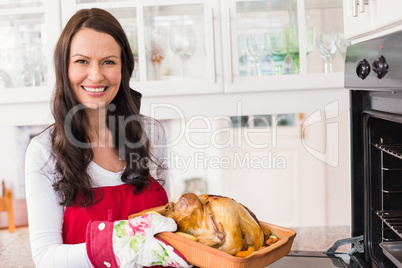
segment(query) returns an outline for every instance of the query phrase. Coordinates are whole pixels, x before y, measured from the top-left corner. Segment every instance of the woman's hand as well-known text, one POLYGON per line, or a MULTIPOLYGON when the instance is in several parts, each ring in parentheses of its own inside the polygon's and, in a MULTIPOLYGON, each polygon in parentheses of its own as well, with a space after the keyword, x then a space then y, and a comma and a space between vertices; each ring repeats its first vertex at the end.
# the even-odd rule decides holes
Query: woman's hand
POLYGON ((90 260, 95 267, 138 267, 159 265, 173 267, 191 267, 182 255, 165 242, 155 237, 155 234, 167 231, 171 232, 176 231, 177 226, 174 220, 163 216, 157 213, 151 212, 129 220, 124 220, 112 222, 93 221, 88 224, 87 231, 87 252, 90 260))

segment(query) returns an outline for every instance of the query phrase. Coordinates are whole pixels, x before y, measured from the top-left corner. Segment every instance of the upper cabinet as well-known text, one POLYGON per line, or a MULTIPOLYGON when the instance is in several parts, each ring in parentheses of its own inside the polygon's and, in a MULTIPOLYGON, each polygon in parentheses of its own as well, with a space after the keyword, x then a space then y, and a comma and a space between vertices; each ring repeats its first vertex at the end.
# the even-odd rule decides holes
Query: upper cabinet
POLYGON ((383 0, 379 1, 375 0, 344 0, 344 13, 345 37, 352 40, 352 42, 358 42, 369 36, 381 35, 391 31, 402 29, 402 19, 400 13, 402 9, 402 1, 398 0, 383 0))
POLYGON ((0 103, 27 102, 49 100, 51 90, 50 88, 54 83, 54 78, 52 64, 52 52, 57 39, 55 37, 59 33, 61 24, 60 21, 59 7, 56 1, 34 0, 3 0, 0 5, 0 103))
POLYGON ((342 1, 323 1, 311 0, 299 1, 293 0, 271 1, 248 1, 228 0, 222 2, 222 37, 224 68, 224 83, 226 92, 263 91, 270 90, 326 88, 336 88, 343 87, 343 65, 345 50, 345 41, 343 37, 342 1))
POLYGON ((207 94, 244 93, 262 91, 343 88, 343 72, 345 47, 347 43, 343 35, 343 0, 271 0, 267 1, 243 0, 222 0, 218 1, 198 0, 113 0, 65 0, 61 1, 33 0, 2 0, 0 6, 0 103, 48 102, 55 83, 53 56, 53 52, 62 28, 73 14, 79 9, 96 7, 106 9, 118 18, 128 36, 135 60, 135 68, 131 81, 131 87, 141 92, 145 96, 163 96, 207 94))
POLYGON ((321 88, 343 88, 343 71, 345 47, 347 43, 343 37, 343 0, 287 0, 253 1, 224 0, 218 1, 196 0, 172 0, 166 1, 156 0, 138 1, 86 0, 67 0, 62 2, 63 26, 78 9, 96 7, 106 9, 118 18, 130 39, 136 63, 131 83, 132 87, 147 96, 228 93, 277 90, 291 90, 321 88))

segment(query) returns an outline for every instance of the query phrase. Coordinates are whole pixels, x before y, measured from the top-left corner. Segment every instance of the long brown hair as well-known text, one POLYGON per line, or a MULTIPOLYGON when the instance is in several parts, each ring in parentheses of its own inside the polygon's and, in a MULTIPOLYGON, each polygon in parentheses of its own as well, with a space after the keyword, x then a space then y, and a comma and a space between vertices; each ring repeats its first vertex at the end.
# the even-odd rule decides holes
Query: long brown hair
POLYGON ((52 111, 55 122, 51 130, 52 148, 56 158, 56 180, 53 185, 54 190, 60 193, 61 199, 60 205, 69 206, 73 205, 88 206, 96 202, 93 195, 91 178, 86 171, 93 157, 93 152, 90 146, 77 146, 77 143, 89 145, 90 141, 87 131, 88 121, 84 109, 77 109, 80 105, 77 100, 70 85, 68 74, 71 39, 81 28, 88 28, 111 35, 120 46, 122 63, 120 88, 116 96, 109 106, 107 113, 107 118, 119 118, 115 120, 107 120, 108 127, 111 131, 116 152, 120 158, 125 160, 127 165, 121 177, 122 181, 135 186, 134 193, 140 193, 146 186, 150 184, 148 162, 151 158, 149 141, 146 137, 140 113, 140 106, 141 94, 129 88, 129 81, 134 68, 134 59, 128 40, 120 24, 115 17, 105 10, 93 8, 80 10, 69 20, 62 32, 55 49, 54 56, 56 80, 52 111), (142 159, 141 164, 131 165, 133 153, 137 159, 142 159), (130 146, 133 144, 141 144, 138 146, 130 146), (121 124, 122 120, 126 124, 121 124))

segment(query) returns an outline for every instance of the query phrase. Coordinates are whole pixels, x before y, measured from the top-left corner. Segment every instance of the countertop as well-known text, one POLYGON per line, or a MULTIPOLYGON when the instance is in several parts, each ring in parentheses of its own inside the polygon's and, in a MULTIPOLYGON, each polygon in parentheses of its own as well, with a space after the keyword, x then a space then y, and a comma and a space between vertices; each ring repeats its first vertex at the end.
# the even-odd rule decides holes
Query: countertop
MULTIPOLYGON (((9 233, 7 229, 0 229, 0 261, 1 267, 8 268, 35 268, 31 258, 31 251, 29 241, 29 233, 27 227, 17 227, 15 233, 9 233)), ((293 228, 297 233, 292 248, 293 251, 325 251, 333 245, 337 240, 350 237, 349 227, 345 226, 336 227, 315 227, 293 228)), ((350 246, 346 245, 339 248, 338 252, 349 252, 350 246)))

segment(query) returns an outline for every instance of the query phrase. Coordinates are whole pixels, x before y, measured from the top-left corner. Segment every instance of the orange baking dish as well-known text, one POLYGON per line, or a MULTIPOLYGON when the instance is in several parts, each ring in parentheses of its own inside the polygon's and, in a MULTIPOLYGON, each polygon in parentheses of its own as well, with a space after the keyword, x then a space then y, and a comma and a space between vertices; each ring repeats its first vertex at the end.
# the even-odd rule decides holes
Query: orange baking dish
MULTIPOLYGON (((196 266, 204 268, 212 267, 227 268, 242 268, 251 267, 255 268, 267 266, 287 255, 290 251, 296 234, 293 230, 268 223, 260 221, 261 225, 265 228, 270 230, 272 234, 278 236, 280 240, 274 244, 263 249, 259 250, 244 258, 236 257, 216 249, 169 232, 164 232, 156 235, 157 237, 167 242, 179 252, 186 257, 187 261, 196 266)), ((154 211, 159 213, 163 213, 165 206, 161 206, 155 208, 146 210, 129 216, 131 218, 141 215, 146 212, 150 211, 154 211)))

